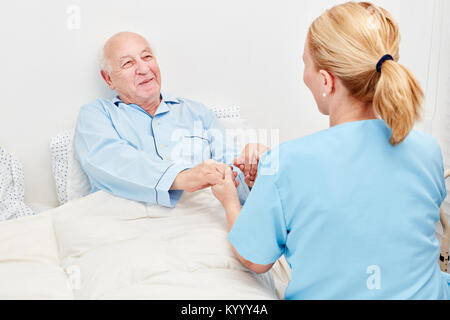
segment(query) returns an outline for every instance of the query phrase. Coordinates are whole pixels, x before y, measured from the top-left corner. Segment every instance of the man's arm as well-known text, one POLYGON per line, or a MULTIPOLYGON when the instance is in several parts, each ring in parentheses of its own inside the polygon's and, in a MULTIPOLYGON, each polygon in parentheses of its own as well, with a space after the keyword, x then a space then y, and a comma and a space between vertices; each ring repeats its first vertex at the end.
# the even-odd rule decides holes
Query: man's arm
POLYGON ((100 105, 89 105, 82 108, 79 115, 75 136, 75 147, 76 153, 82 167, 88 176, 91 183, 98 189, 104 190, 117 196, 138 201, 172 207, 178 202, 183 190, 170 190, 177 176, 183 171, 191 169, 190 164, 180 164, 158 158, 153 158, 120 137, 115 129, 107 112, 100 105))

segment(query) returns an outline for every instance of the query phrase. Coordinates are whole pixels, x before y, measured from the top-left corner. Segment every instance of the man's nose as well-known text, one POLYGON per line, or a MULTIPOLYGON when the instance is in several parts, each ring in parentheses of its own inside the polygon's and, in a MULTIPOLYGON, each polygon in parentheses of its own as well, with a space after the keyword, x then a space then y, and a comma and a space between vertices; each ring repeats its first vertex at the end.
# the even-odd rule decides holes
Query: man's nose
POLYGON ((142 61, 139 61, 136 66, 136 73, 139 74, 147 74, 150 70, 150 68, 148 64, 142 61))

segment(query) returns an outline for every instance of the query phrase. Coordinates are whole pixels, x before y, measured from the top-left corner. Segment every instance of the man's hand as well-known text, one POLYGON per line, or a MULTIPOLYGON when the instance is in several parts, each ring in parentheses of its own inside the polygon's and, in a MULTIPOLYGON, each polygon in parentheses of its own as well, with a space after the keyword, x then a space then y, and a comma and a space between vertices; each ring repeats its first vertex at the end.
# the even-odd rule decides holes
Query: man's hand
MULTIPOLYGON (((181 190, 192 193, 197 191, 202 190, 215 185, 219 183, 223 180, 226 168, 230 167, 225 164, 217 162, 213 160, 208 160, 203 163, 191 169, 179 173, 174 182, 170 190, 181 190)), ((237 173, 233 173, 233 180, 237 188, 239 182, 235 180, 237 173)))
POLYGON ((260 144, 256 143, 252 143, 247 145, 244 149, 241 154, 238 158, 234 159, 234 165, 240 169, 243 173, 245 177, 245 181, 248 186, 252 188, 254 184, 257 177, 257 170, 260 158, 261 155, 269 150, 267 146, 260 144))

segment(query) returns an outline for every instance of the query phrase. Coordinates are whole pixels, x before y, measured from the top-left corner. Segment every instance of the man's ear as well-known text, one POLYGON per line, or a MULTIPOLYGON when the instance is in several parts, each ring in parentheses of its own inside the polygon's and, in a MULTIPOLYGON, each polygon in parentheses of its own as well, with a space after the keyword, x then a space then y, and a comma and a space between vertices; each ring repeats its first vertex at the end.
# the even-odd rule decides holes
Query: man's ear
POLYGON ((102 77, 105 81, 111 90, 114 90, 115 88, 113 84, 110 76, 109 73, 104 70, 101 70, 101 75, 102 77))
POLYGON ((323 70, 320 70, 321 79, 324 92, 325 93, 328 95, 329 95, 334 92, 335 86, 335 77, 327 71, 323 70))

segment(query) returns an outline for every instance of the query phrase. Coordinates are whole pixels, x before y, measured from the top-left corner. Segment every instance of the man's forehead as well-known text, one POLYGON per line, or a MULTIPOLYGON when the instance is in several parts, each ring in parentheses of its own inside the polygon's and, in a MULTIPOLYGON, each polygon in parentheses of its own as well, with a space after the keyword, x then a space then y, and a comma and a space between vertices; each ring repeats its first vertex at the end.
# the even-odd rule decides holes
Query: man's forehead
POLYGON ((105 53, 111 56, 120 58, 124 57, 138 53, 148 52, 152 53, 152 50, 146 39, 139 35, 131 33, 122 33, 116 35, 112 37, 106 42, 105 47, 105 53))

